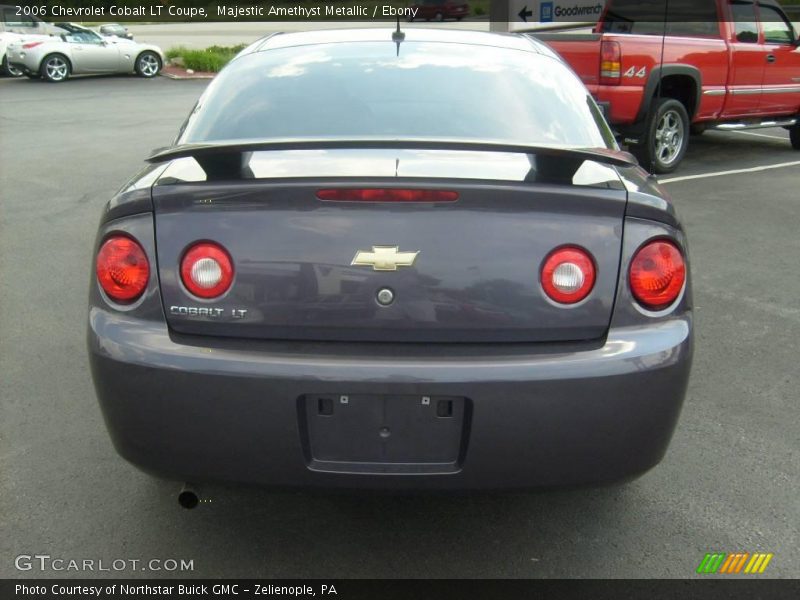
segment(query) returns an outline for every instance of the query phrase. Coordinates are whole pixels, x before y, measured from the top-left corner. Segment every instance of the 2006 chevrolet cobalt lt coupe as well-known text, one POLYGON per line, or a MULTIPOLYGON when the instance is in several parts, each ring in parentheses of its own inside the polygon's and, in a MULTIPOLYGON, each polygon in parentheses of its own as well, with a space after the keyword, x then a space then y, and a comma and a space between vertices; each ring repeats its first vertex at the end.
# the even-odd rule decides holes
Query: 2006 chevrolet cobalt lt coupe
POLYGON ((107 205, 98 234, 89 306, 88 344, 95 387, 111 436, 120 455, 153 474, 185 481, 233 481, 282 486, 443 489, 517 488, 597 483, 630 478, 654 466, 665 453, 683 402, 692 355, 692 318, 685 235, 663 190, 617 146, 592 97, 568 67, 546 47, 524 36, 426 30, 358 30, 273 35, 248 47, 225 68, 201 96, 171 147, 153 153, 146 168, 107 205))

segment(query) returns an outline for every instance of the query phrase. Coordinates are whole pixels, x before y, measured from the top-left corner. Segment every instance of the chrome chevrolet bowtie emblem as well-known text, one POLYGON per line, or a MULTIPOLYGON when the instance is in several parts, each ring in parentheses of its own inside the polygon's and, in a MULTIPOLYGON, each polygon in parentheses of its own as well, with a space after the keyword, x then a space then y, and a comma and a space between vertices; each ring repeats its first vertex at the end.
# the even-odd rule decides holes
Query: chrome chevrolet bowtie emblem
POLYGON ((419 252, 399 252, 398 246, 373 246, 371 252, 368 251, 358 250, 350 265, 361 266, 372 266, 373 270, 380 271, 396 271, 399 266, 412 266, 419 252))

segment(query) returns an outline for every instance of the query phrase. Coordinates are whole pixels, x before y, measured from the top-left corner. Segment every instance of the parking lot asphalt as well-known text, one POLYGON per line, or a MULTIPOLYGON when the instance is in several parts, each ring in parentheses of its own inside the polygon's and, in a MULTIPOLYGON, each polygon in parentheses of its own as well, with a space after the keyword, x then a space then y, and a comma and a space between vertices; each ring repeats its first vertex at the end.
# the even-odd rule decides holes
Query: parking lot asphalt
POLYGON ((686 403, 673 442, 661 466, 625 486, 544 493, 429 495, 346 494, 283 492, 228 486, 205 488, 207 503, 190 512, 177 507, 178 484, 153 480, 119 458, 110 444, 92 388, 84 344, 87 286, 90 279, 93 240, 103 204, 142 164, 150 149, 168 144, 206 82, 106 76, 51 85, 39 82, 0 80, 0 564, 0 577, 118 576, 271 577, 692 577, 705 552, 764 551, 776 554, 764 576, 796 578, 800 561, 800 421, 798 411, 800 204, 797 166, 689 180, 675 178, 800 160, 782 129, 756 132, 778 138, 711 132, 693 140, 685 164, 666 181, 689 235, 694 282, 697 332, 695 362, 686 403), (181 559, 194 561, 189 573, 125 570, 120 572, 18 571, 13 561, 20 554, 43 554, 66 559, 181 559))

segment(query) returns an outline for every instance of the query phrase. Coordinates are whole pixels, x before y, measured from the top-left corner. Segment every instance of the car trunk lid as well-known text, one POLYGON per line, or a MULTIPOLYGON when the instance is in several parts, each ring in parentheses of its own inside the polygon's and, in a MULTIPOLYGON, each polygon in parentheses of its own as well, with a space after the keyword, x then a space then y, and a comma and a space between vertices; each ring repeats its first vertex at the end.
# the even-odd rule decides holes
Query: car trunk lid
POLYGON ((616 172, 607 166, 582 159, 566 170, 564 158, 531 160, 520 154, 385 150, 258 152, 250 154, 239 179, 231 179, 226 168, 185 158, 173 162, 153 189, 161 293, 170 327, 181 333, 267 339, 408 342, 537 342, 598 339, 604 336, 609 324, 618 279, 625 192, 615 188, 616 172), (577 245, 588 251, 595 261, 597 279, 589 298, 575 305, 559 305, 547 298, 539 282, 540 267, 549 253, 563 245, 577 245), (221 298, 206 301, 192 296, 180 280, 181 257, 195 241, 212 240, 227 249, 235 266, 234 284, 221 298), (441 201, 332 201, 319 191, 356 189, 448 192, 441 201))

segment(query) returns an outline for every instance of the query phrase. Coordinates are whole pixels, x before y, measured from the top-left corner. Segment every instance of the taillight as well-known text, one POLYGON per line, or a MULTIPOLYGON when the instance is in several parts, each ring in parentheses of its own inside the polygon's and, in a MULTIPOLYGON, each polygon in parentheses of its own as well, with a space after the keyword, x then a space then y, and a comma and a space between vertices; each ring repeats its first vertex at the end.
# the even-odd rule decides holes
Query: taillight
POLYGON ((629 281, 631 290, 637 301, 645 307, 652 310, 658 310, 666 308, 677 299, 683 288, 686 277, 685 261, 679 249, 674 243, 664 240, 656 240, 645 245, 633 257, 629 273, 629 281))
POLYGON ((573 304, 579 302, 588 296, 594 285, 596 274, 594 262, 589 254, 581 248, 571 246, 560 248, 552 252, 545 261, 541 270, 541 284, 547 295, 554 301, 565 304, 573 304))
POLYGON ((608 85, 619 85, 621 78, 621 50, 618 42, 610 41, 603 41, 601 45, 600 83, 608 85))
POLYGON ((30 42, 28 43, 24 43, 22 46, 23 49, 30 49, 42 44, 44 42, 30 42))
POLYGON ((211 242, 199 242, 190 247, 184 254, 180 268, 182 282, 189 292, 195 296, 208 299, 220 296, 228 290, 233 280, 234 270, 232 261, 226 250, 218 244, 211 242))
POLYGON ((457 191, 441 190, 382 188, 373 189, 355 188, 318 189, 317 196, 320 200, 331 201, 395 202, 452 202, 458 200, 459 195, 457 191))
POLYGON ((96 273, 99 284, 106 294, 113 300, 120 303, 130 303, 139 298, 146 288, 149 277, 149 263, 144 251, 137 241, 127 236, 115 235, 107 239, 101 246, 96 259, 96 273))

